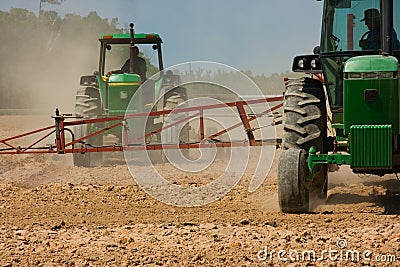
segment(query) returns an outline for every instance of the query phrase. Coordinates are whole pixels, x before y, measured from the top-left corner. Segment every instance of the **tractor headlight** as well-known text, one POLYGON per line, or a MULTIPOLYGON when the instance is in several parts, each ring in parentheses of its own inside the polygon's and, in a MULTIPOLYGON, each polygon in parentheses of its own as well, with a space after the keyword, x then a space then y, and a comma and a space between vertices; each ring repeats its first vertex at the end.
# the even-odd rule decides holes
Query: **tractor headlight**
POLYGON ((313 59, 310 64, 311 65, 311 69, 316 69, 317 67, 317 60, 315 59, 313 59))
POLYGON ((318 55, 303 55, 301 56, 297 56, 295 57, 293 62, 292 69, 294 72, 303 72, 318 73, 322 72, 320 60, 318 55))
POLYGON ((298 66, 300 69, 304 69, 305 65, 305 61, 307 61, 303 58, 304 59, 300 59, 298 62, 298 66))
POLYGON ((80 85, 85 86, 96 86, 97 84, 97 77, 92 75, 88 76, 81 76, 80 81, 80 85))

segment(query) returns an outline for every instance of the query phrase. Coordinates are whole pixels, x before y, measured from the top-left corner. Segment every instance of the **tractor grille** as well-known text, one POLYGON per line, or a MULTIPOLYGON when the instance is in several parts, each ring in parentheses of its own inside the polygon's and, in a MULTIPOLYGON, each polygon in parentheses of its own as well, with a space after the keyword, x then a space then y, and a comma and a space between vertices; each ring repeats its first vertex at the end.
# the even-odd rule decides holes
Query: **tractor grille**
POLYGON ((392 166, 392 125, 354 125, 350 127, 350 151, 352 158, 352 162, 351 167, 355 169, 360 168, 367 168, 390 169, 392 166))

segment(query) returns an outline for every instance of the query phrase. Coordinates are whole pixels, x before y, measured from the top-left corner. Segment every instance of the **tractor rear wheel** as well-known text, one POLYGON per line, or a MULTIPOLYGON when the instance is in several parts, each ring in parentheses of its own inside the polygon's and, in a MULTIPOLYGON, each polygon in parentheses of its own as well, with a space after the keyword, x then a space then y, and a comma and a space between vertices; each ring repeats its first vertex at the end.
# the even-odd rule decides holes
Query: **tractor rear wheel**
POLYGON ((307 162, 304 150, 293 148, 287 150, 283 150, 280 157, 278 177, 278 191, 279 205, 282 212, 289 213, 303 213, 309 211, 309 192, 306 186, 306 180, 308 171, 307 162))
MULTIPOLYGON (((160 91, 167 91, 161 100, 163 101, 162 108, 164 110, 172 110, 188 99, 185 88, 181 87, 177 87, 169 90, 167 89, 163 89, 160 91)), ((165 130, 164 134, 169 133, 171 134, 166 138, 173 143, 175 136, 178 136, 179 140, 175 140, 178 143, 189 143, 189 124, 183 126, 179 133, 172 132, 173 127, 165 130)), ((164 115, 159 118, 152 118, 147 121, 146 126, 146 133, 154 131, 164 126, 165 118, 169 115, 164 115)), ((149 157, 152 163, 164 163, 168 161, 164 150, 158 150, 152 151, 148 150, 149 157)), ((146 141, 147 144, 162 144, 161 132, 151 135, 146 141)), ((189 149, 182 149, 182 153, 184 157, 189 158, 189 149)), ((155 105, 157 108, 158 104, 155 105)))
MULTIPOLYGON (((93 87, 88 87, 84 88, 77 89, 76 98, 75 111, 76 115, 81 116, 85 118, 94 118, 101 115, 101 105, 100 94, 98 89, 93 87)), ((103 160, 103 153, 99 152, 94 152, 92 153, 74 153, 73 156, 74 165, 77 166, 88 167, 92 167, 101 165, 103 160)), ((97 147, 103 145, 103 135, 96 135, 83 141, 74 145, 76 148, 97 147)), ((75 126, 74 132, 74 136, 75 140, 87 135, 90 134, 90 125, 85 124, 81 125, 75 126)))
MULTIPOLYGON (((313 145, 319 153, 327 153, 326 147, 327 131, 327 116, 325 95, 322 83, 318 80, 306 77, 305 78, 293 79, 288 81, 287 88, 285 94, 284 106, 283 147, 284 150, 292 148, 297 149, 302 149, 306 154, 313 145)), ((313 181, 310 187, 310 193, 311 197, 326 198, 327 194, 327 188, 328 178, 327 173, 328 169, 326 165, 320 165, 315 167, 313 174, 313 181)), ((290 169, 290 164, 286 166, 290 169)))
MULTIPOLYGON (((164 110, 172 110, 179 106, 181 104, 188 100, 187 94, 186 93, 186 89, 182 87, 178 87, 166 94, 166 97, 164 105, 164 110)), ((179 144, 184 143, 189 143, 189 132, 190 128, 188 123, 186 123, 181 129, 179 133, 175 133, 178 135, 178 142, 179 144)), ((186 159, 190 159, 190 153, 189 149, 181 149, 182 154, 186 159)), ((185 117, 184 113, 179 113, 181 119, 181 117, 185 117)))

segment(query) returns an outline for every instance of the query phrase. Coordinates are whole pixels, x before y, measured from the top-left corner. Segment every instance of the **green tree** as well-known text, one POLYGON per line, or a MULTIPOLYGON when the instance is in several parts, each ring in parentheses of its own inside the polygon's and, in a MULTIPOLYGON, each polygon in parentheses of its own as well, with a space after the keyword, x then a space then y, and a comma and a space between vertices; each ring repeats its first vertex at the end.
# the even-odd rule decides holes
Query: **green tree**
POLYGON ((39 11, 38 13, 40 17, 43 10, 42 8, 44 4, 52 4, 59 5, 64 1, 66 0, 39 0, 39 11))

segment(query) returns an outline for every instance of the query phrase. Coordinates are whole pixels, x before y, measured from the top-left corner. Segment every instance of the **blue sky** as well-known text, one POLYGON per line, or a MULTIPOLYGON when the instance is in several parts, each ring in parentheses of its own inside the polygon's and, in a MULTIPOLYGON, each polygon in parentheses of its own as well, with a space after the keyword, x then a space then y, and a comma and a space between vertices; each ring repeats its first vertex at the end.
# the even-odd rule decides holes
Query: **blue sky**
MULTIPOLYGON (((45 4, 42 9, 49 10, 55 10, 62 16, 67 13, 73 13, 85 16, 91 11, 95 11, 103 18, 118 18, 121 27, 127 28, 128 23, 134 21, 136 32, 155 32, 160 34, 164 41, 163 51, 165 66, 191 61, 205 60, 218 62, 229 65, 240 70, 250 70, 256 74, 263 74, 269 75, 275 72, 280 73, 290 70, 293 56, 300 54, 311 53, 314 46, 319 44, 319 34, 321 22, 322 3, 315 0, 205 0, 198 1, 188 0, 65 0, 60 6, 45 4)), ((39 0, 0 0, 0 10, 9 11, 11 7, 25 8, 37 14, 39 7, 39 0)))

